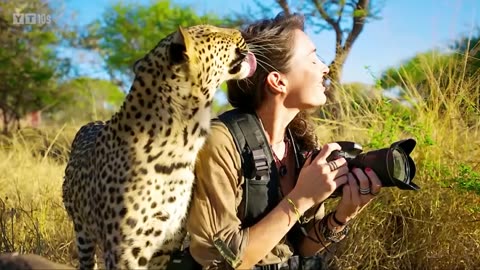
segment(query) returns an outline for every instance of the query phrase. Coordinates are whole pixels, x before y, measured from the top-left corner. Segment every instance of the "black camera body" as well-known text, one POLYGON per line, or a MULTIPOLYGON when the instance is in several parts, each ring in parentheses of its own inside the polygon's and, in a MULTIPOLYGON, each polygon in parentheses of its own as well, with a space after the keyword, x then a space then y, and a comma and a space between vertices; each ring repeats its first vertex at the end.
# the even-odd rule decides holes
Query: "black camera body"
MULTIPOLYGON (((407 139, 395 142, 389 147, 362 153, 362 146, 354 142, 346 141, 340 141, 336 142, 342 147, 340 151, 336 150, 332 152, 326 161, 331 161, 340 158, 345 158, 349 169, 355 167, 363 169, 369 167, 376 173, 382 183, 382 187, 390 187, 394 186, 404 190, 418 190, 421 188, 412 182, 416 172, 416 167, 413 159, 409 156, 415 147, 416 143, 415 139, 407 139)), ((312 160, 317 156, 320 150, 314 149, 312 155, 312 160)), ((339 196, 342 190, 338 189, 333 193, 333 197, 339 196)))

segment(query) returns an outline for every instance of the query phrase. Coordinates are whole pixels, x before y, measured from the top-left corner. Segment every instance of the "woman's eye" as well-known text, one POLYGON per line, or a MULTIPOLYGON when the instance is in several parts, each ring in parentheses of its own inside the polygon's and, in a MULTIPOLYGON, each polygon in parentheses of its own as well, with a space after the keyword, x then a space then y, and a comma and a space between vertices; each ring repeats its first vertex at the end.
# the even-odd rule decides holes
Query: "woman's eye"
POLYGON ((317 52, 316 54, 317 62, 320 61, 324 62, 325 63, 324 59, 322 59, 322 56, 321 58, 317 52))

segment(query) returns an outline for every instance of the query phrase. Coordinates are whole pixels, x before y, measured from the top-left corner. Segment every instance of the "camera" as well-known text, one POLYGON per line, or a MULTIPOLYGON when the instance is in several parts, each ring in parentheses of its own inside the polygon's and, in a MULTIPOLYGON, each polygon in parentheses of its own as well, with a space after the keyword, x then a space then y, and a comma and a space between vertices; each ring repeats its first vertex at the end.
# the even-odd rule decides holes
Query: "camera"
MULTIPOLYGON (((416 167, 413 159, 409 156, 415 147, 417 142, 413 139, 405 139, 393 143, 388 147, 363 153, 362 146, 354 142, 348 141, 337 141, 342 150, 334 150, 327 159, 327 162, 340 158, 345 158, 349 169, 355 167, 363 169, 369 167, 376 173, 382 184, 382 187, 396 187, 403 190, 418 190, 421 188, 412 182, 416 172, 416 167)), ((332 195, 331 197, 336 197, 341 195, 341 186, 332 195)), ((317 156, 320 150, 316 149, 312 151, 312 160, 317 156)))

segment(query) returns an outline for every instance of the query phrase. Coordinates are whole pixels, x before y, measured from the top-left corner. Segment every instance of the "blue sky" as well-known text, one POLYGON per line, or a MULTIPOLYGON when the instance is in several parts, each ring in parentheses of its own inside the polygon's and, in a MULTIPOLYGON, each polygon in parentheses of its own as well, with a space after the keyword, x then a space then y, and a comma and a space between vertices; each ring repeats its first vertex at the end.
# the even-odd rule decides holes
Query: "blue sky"
MULTIPOLYGON (((396 66, 418 53, 435 48, 444 49, 452 41, 462 35, 470 35, 474 30, 474 26, 480 26, 480 0, 384 0, 384 7, 381 12, 382 19, 368 23, 354 45, 344 67, 342 82, 355 82, 373 83, 375 77, 388 67, 396 66)), ((200 13, 213 12, 222 15, 226 15, 241 11, 246 7, 255 5, 253 1, 241 0, 172 0, 177 4, 190 6, 200 13)), ((80 24, 85 24, 102 16, 110 4, 117 2, 113 0, 65 0, 65 8, 67 12, 76 14, 76 21, 80 24)), ((307 27, 307 31, 311 36, 321 57, 328 63, 334 58, 334 32, 326 31, 315 34, 307 27)), ((93 75, 101 77, 103 71, 97 70, 93 75)), ((147 3, 150 0, 138 0, 134 2, 147 3)), ((299 3, 305 0, 290 1, 290 3, 299 3)), ((83 62, 82 66, 87 69, 91 68, 83 62)))

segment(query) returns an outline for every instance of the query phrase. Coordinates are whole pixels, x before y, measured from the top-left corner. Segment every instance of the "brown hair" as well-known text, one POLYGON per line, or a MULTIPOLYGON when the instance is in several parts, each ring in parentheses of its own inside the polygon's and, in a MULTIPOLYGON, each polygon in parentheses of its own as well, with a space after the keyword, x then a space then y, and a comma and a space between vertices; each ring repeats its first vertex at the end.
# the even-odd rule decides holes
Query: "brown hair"
MULTIPOLYGON (((294 30, 304 30, 304 16, 297 14, 287 15, 281 13, 272 19, 261 20, 250 25, 242 32, 244 39, 254 53, 257 59, 258 67, 253 76, 247 79, 239 80, 232 80, 227 82, 228 92, 228 100, 233 107, 251 111, 258 109, 265 97, 265 82, 267 77, 270 72, 275 71, 286 73, 290 70, 290 61, 293 55, 294 35, 294 30)), ((301 149, 307 150, 316 147, 317 143, 315 134, 313 124, 309 115, 306 111, 301 111, 292 121, 288 126, 301 149)))

